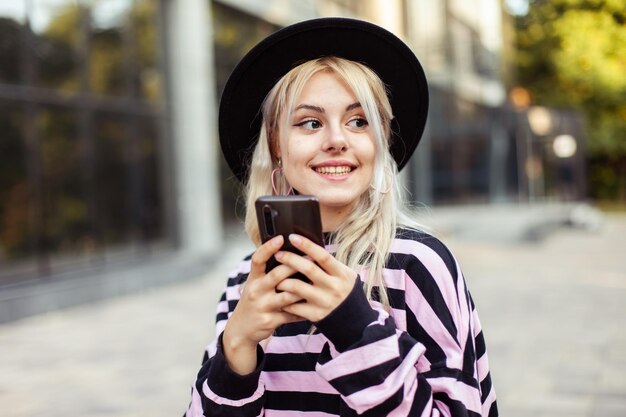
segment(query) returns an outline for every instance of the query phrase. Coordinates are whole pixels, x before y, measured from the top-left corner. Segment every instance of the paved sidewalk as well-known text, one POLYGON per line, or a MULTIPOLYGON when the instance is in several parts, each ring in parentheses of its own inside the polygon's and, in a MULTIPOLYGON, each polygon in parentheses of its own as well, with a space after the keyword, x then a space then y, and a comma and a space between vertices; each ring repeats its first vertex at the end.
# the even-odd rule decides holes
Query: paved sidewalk
MULTIPOLYGON (((478 218, 477 212, 457 210, 456 218, 446 220, 434 214, 438 209, 433 209, 432 222, 443 229, 443 238, 459 259, 480 313, 490 353, 493 374, 502 416, 567 417, 626 416, 626 257, 626 216, 607 216, 602 226, 594 232, 571 227, 556 229, 543 240, 519 239, 519 235, 505 234, 504 239, 472 238, 471 234, 454 232, 453 224, 466 224, 467 218, 478 218)), ((211 337, 214 306, 225 282, 226 272, 251 248, 242 235, 232 236, 223 257, 205 276, 193 281, 0 325, 0 415, 6 417, 55 416, 180 416, 188 402, 189 386, 198 370, 203 348, 211 337)), ((508 216, 502 212, 504 226, 522 221, 515 213, 508 216)), ((483 219, 496 218, 483 211, 483 219)))

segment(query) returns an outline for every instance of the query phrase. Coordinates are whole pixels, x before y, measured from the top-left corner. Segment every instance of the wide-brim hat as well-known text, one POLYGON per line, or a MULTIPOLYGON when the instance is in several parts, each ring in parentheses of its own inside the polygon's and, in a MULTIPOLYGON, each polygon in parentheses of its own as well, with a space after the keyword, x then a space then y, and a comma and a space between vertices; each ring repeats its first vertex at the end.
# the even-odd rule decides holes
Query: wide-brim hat
POLYGON ((260 108, 266 96, 279 79, 296 66, 307 61, 325 56, 336 56, 365 64, 377 74, 386 86, 393 113, 391 153, 400 169, 406 164, 417 146, 425 126, 428 108, 428 88, 424 72, 416 56, 404 42, 387 30, 371 23, 354 19, 332 17, 307 20, 283 28, 270 35, 255 46, 245 55, 230 75, 221 97, 219 111, 219 131, 221 147, 226 160, 236 177, 244 183, 247 179, 252 153, 257 142, 262 120, 260 108))

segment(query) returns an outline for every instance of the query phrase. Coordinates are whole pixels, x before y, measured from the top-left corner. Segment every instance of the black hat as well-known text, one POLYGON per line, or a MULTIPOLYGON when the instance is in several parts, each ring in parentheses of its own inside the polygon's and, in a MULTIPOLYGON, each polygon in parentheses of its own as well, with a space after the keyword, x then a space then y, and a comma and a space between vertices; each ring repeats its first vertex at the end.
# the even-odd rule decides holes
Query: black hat
POLYGON ((260 42, 245 55, 230 75, 221 97, 219 112, 219 131, 221 147, 226 160, 234 174, 242 182, 247 179, 252 152, 257 141, 262 119, 260 108, 266 96, 279 79, 296 66, 307 61, 325 56, 336 56, 365 64, 379 76, 387 88, 394 117, 392 124, 393 134, 391 152, 400 169, 405 165, 419 142, 426 122, 428 106, 428 88, 423 69, 414 54, 405 43, 389 31, 371 23, 359 20, 333 17, 308 20, 291 25, 275 32, 260 42))

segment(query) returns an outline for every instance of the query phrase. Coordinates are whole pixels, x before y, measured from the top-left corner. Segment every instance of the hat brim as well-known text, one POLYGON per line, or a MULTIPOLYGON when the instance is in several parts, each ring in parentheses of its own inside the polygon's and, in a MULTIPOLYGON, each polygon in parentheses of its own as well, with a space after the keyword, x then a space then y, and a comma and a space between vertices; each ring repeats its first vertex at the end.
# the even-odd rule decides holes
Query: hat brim
POLYGON ((425 126, 428 109, 428 88, 424 72, 417 58, 407 45, 386 29, 364 21, 344 18, 321 18, 301 22, 281 29, 267 37, 247 53, 233 71, 226 84, 220 100, 219 115, 219 131, 221 147, 226 161, 237 178, 244 183, 247 179, 251 157, 261 126, 261 105, 266 96, 278 80, 298 64, 324 56, 336 56, 365 64, 378 75, 387 87, 394 117, 391 151, 399 169, 405 166, 418 144, 425 126))

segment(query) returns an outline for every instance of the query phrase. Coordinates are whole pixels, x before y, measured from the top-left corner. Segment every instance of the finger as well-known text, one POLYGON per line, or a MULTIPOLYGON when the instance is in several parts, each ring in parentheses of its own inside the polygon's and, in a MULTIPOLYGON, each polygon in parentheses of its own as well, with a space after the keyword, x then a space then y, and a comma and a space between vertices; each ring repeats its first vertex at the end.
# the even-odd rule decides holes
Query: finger
POLYGON ((295 269, 288 265, 280 264, 269 272, 268 272, 266 276, 262 282, 263 288, 270 288, 275 289, 279 283, 297 273, 295 269))
POLYGON ((284 265, 286 265, 301 273, 311 280, 315 284, 322 285, 330 279, 327 273, 311 260, 302 256, 286 251, 280 251, 275 254, 276 259, 284 265))
POLYGON ((268 304, 268 307, 273 311, 281 310, 282 308, 291 304, 296 303, 302 300, 303 298, 296 294, 288 292, 284 292, 276 293, 268 304))
POLYGON ((299 279, 285 279, 277 285, 276 289, 279 291, 283 291, 283 293, 287 293, 292 294, 301 299, 308 300, 317 300, 317 298, 320 294, 322 290, 316 288, 312 285, 299 279))
POLYGON ((318 311, 316 307, 310 304, 306 303, 296 303, 284 307, 283 311, 297 317, 301 317, 314 323, 319 321, 324 317, 318 311))
POLYGON ((260 246, 254 253, 251 259, 251 265, 249 279, 255 279, 265 275, 266 263, 282 246, 284 242, 282 235, 278 235, 260 246))
POLYGON ((341 270, 342 264, 338 261, 324 248, 316 244, 310 240, 300 235, 292 234, 289 237, 290 242, 298 249, 307 255, 325 271, 333 275, 342 271, 341 270))

